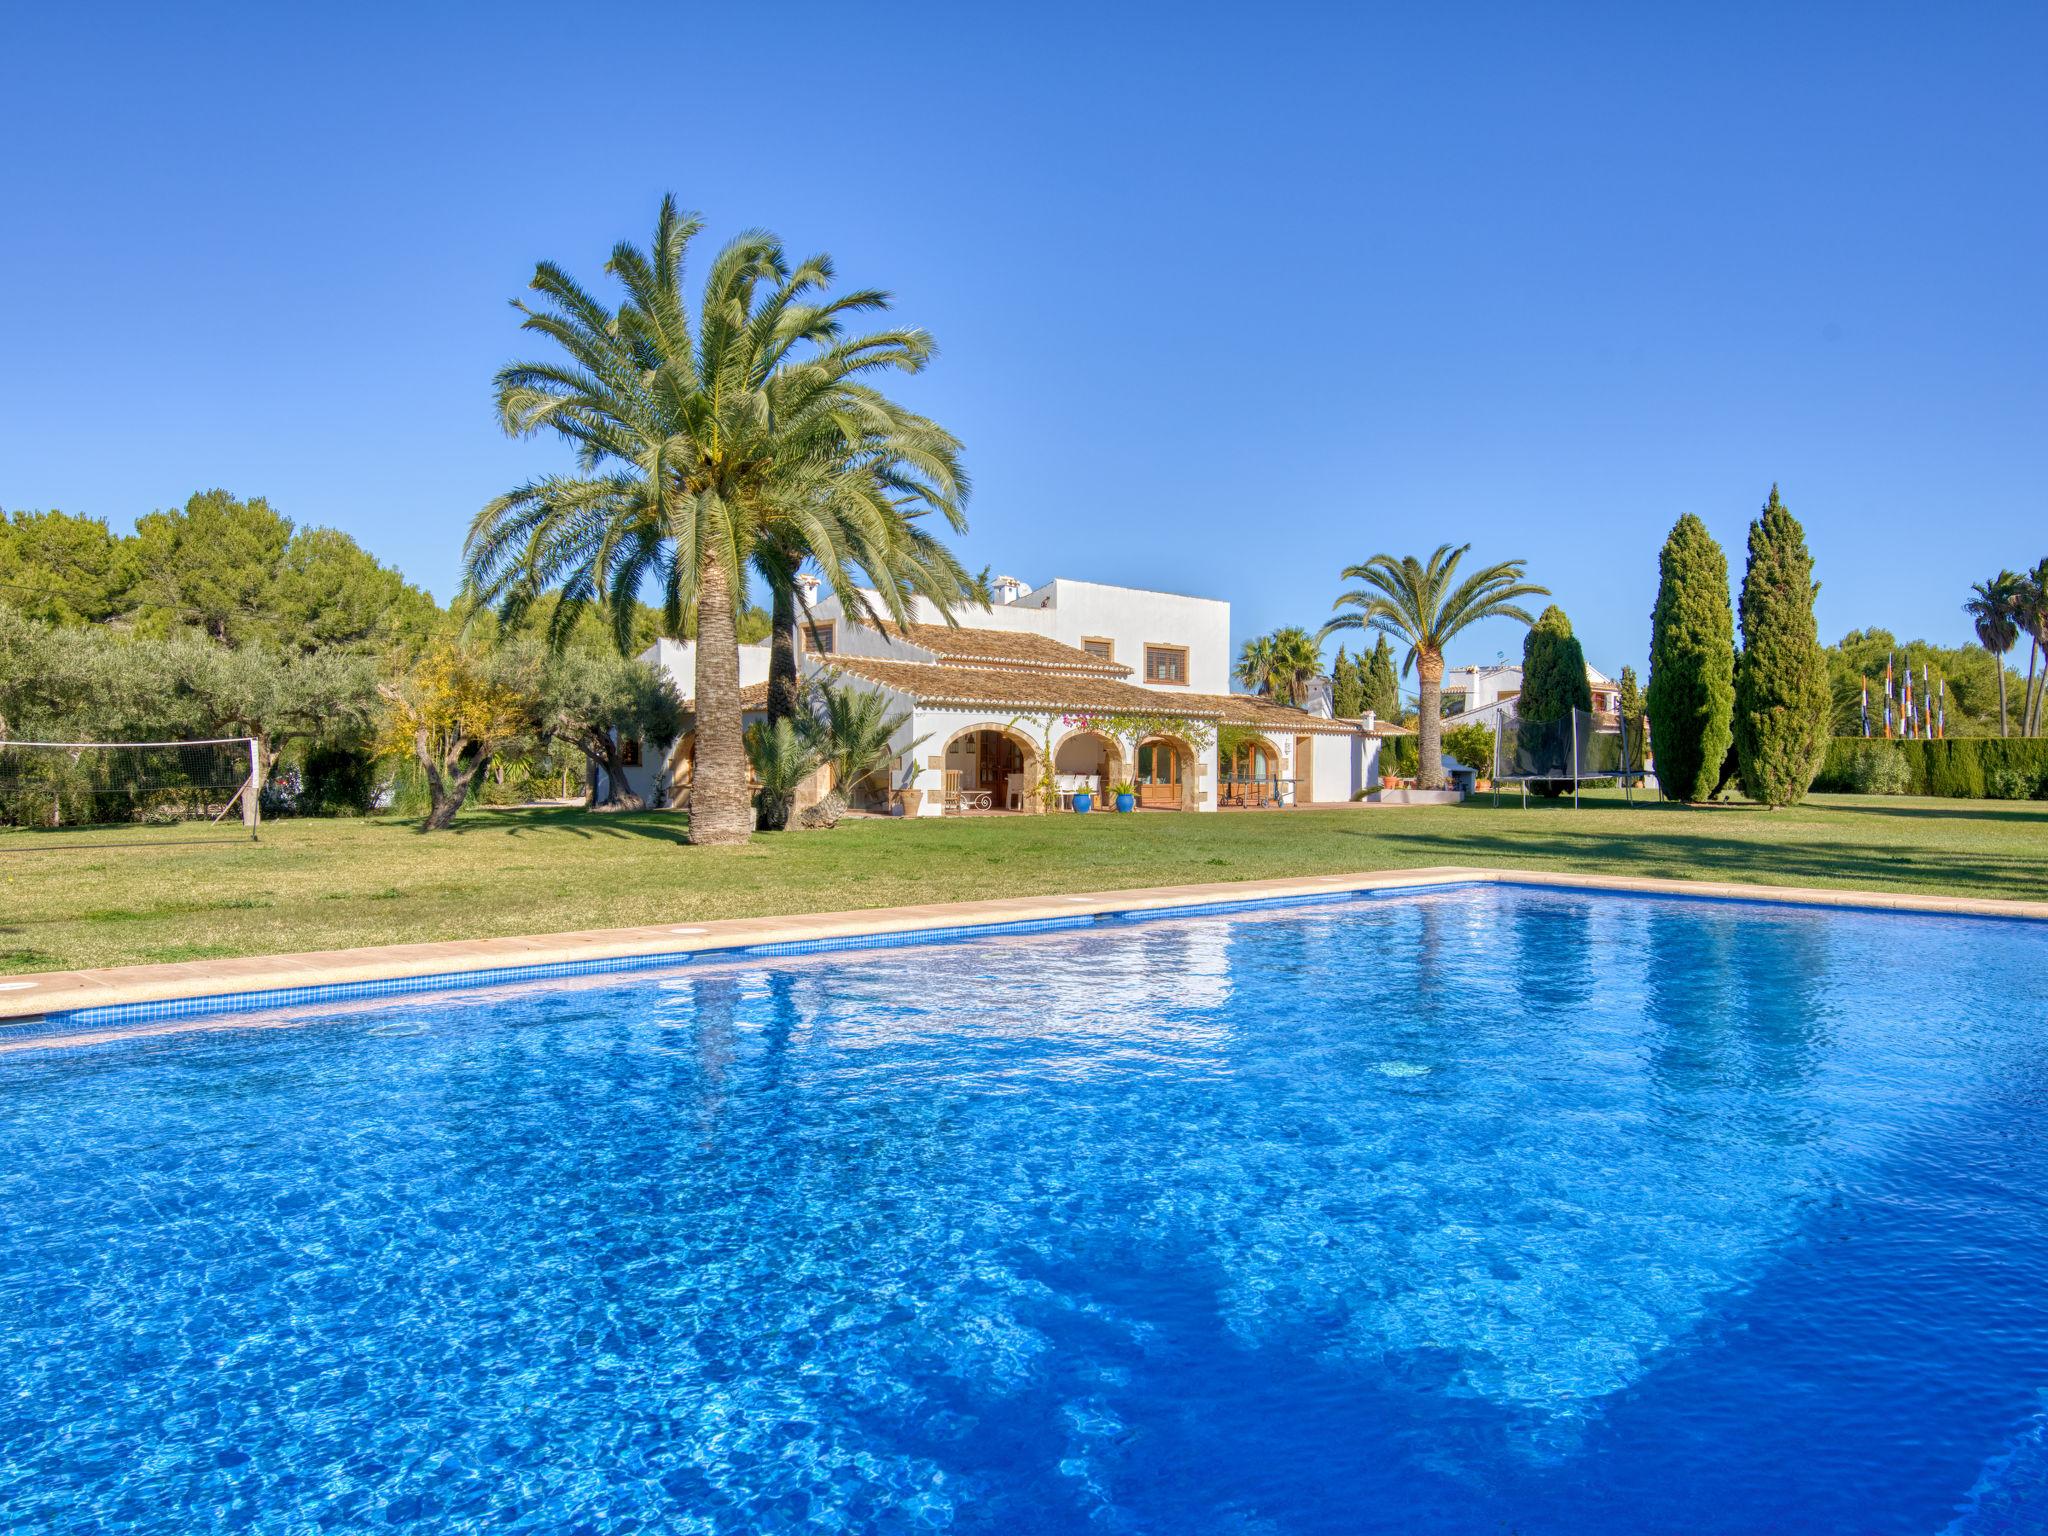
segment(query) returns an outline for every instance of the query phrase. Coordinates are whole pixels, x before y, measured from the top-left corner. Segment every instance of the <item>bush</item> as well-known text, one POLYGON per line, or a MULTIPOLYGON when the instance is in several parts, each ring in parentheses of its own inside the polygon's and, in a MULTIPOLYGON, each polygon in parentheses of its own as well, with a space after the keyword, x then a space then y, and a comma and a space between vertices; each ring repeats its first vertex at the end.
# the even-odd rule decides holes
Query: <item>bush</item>
POLYGON ((1491 777, 1495 744, 1493 731, 1484 725, 1474 723, 1458 727, 1445 732, 1443 739, 1444 751, 1464 766, 1475 770, 1480 777, 1491 777))
POLYGON ((2018 768, 2001 765, 1988 769, 1985 774, 1985 790, 1988 798, 2004 800, 2022 800, 2035 798, 2044 787, 2044 782, 2018 768))
POLYGON ((1903 795, 1909 791, 1911 776, 1903 753, 1888 743, 1866 743, 1853 757, 1850 768, 1850 787, 1852 793, 1903 795))
POLYGON ((334 745, 319 745, 308 751, 301 771, 301 782, 294 809, 301 814, 328 816, 356 816, 368 812, 378 786, 377 764, 373 753, 334 745))
POLYGON ((1966 738, 1894 741, 1857 738, 1835 738, 1813 788, 1824 793, 1897 793, 1955 798, 2023 798, 2040 795, 2048 777, 2048 738, 1966 738), (1866 765, 1874 759, 1896 759, 1899 767, 1878 769, 1866 765), (1872 784, 1892 785, 1902 775, 1901 787, 1870 788, 1872 784), (2010 793, 2017 784, 2027 786, 2017 794, 2010 793))
POLYGON ((1382 738, 1378 766, 1382 775, 1413 777, 1419 770, 1419 749, 1416 738, 1412 736, 1382 738))

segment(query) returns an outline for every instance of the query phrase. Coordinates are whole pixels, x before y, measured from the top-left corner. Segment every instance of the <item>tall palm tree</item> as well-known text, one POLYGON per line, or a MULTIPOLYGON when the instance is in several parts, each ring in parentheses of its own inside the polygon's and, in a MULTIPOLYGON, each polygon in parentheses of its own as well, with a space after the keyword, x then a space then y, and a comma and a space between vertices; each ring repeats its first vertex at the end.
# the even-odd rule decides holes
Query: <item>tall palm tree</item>
POLYGON ((2009 736, 2005 658, 2017 642, 2019 627, 2014 611, 2014 603, 2022 580, 2009 570, 2001 570, 1996 576, 1972 586, 1972 597, 1964 606, 1964 611, 1972 617, 1977 638, 1994 660, 1998 686, 2001 737, 2009 736))
POLYGON ((1358 610, 1335 617, 1324 624, 1319 640, 1343 630, 1372 630, 1409 644, 1401 673, 1418 672, 1419 786, 1428 790, 1448 787, 1441 760, 1441 687, 1446 646, 1462 630, 1486 618, 1507 617, 1528 625, 1534 621, 1515 599, 1550 595, 1547 589, 1525 582, 1524 561, 1515 559, 1488 566, 1457 581, 1458 567, 1471 546, 1440 545, 1425 564, 1413 558, 1378 554, 1362 564, 1344 568, 1342 578, 1363 582, 1365 587, 1341 594, 1332 607, 1358 610))
MULTIPOLYGON (((876 371, 918 372, 933 350, 924 332, 903 328, 847 338, 843 317, 886 307, 887 295, 865 289, 825 298, 833 267, 822 255, 792 266, 774 236, 754 230, 736 237, 712 261, 694 317, 683 294, 684 257, 701 221, 680 211, 665 197, 650 249, 618 244, 605 266, 626 294, 612 310, 553 263, 540 263, 531 282, 539 303, 518 303, 524 329, 549 339, 560 358, 508 365, 495 378, 500 422, 512 436, 552 430, 576 448, 579 472, 535 479, 486 505, 473 522, 466 546, 466 579, 481 597, 513 612, 552 588, 560 593, 554 623, 565 628, 586 605, 606 608, 623 646, 637 596, 649 581, 660 587, 666 625, 677 634, 696 616, 696 769, 689 833, 692 843, 745 842, 753 825, 741 724, 735 620, 749 568, 768 540, 784 538, 815 562, 836 593, 857 596, 858 576, 869 560, 920 547, 902 532, 902 485, 915 482, 956 510, 964 485, 932 430, 863 382, 876 371)), ((906 579, 885 577, 876 584, 882 603, 901 619, 908 611, 906 579)))
POLYGON ((2041 690, 2037 693, 2034 682, 2037 658, 2048 645, 2048 559, 2044 559, 2035 569, 2019 577, 2012 597, 2012 612, 2018 627, 2030 637, 2029 669, 2023 700, 2022 734, 2030 736, 2040 732, 2041 695, 2048 692, 2048 668, 2043 669, 2041 690))

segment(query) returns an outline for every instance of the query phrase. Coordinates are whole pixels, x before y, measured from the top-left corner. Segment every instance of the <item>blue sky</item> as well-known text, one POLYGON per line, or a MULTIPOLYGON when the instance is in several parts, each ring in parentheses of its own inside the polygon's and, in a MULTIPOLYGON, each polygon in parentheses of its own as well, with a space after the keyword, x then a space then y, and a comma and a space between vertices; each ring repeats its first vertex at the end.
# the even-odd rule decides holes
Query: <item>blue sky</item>
MULTIPOLYGON (((836 257, 846 281, 885 286, 943 350, 904 394, 964 438, 976 487, 966 559, 1035 581, 1062 574, 1228 597, 1239 636, 1325 616, 1343 564, 1470 539, 1478 557, 1525 556, 1609 671, 1645 655, 1658 544, 1680 512, 1699 513, 1739 561, 1746 524, 1776 479, 1816 549, 1823 637, 1866 624, 1961 643, 1969 582, 2048 555, 2047 7, 2021 6, 1161 8, 704 8, 12 7, 0 71, 11 148, 0 160, 0 274, 8 299, 0 380, 0 505, 87 511, 119 524, 216 483, 350 533, 445 598, 455 589, 461 534, 478 504, 556 458, 495 429, 488 378, 523 347, 507 305, 542 256, 595 278, 613 241, 646 238, 663 191, 706 214, 714 238, 755 223, 836 257)), ((1519 652, 1519 633, 1489 626, 1454 661, 1519 652)))

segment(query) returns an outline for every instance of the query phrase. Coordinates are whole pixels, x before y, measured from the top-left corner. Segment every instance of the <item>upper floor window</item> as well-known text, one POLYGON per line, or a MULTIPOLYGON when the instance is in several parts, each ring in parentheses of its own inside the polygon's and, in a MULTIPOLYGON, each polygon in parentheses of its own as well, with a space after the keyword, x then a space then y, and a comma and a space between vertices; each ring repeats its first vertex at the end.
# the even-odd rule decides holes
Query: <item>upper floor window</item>
POLYGON ((1186 685, 1187 680, 1187 649, 1182 647, 1147 645, 1145 649, 1145 681, 1154 684, 1186 685))
POLYGON ((1107 661, 1114 661, 1114 642, 1106 638, 1084 637, 1082 641, 1082 649, 1090 656, 1107 661))
POLYGON ((642 744, 639 738, 624 738, 619 744, 620 765, 628 767, 637 767, 642 765, 642 744))
POLYGON ((831 622, 821 622, 805 626, 808 647, 815 654, 824 655, 833 653, 835 644, 835 625, 831 622))

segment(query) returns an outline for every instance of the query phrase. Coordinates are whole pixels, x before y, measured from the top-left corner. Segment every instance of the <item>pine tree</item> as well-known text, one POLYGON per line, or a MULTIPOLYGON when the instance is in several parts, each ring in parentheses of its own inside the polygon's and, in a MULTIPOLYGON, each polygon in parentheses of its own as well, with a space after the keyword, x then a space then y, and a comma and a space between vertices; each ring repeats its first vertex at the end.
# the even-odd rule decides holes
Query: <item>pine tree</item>
POLYGON ((1355 719, 1362 715, 1365 707, 1363 675, 1358 664, 1349 657, 1341 645, 1332 664, 1333 713, 1340 718, 1355 719))
POLYGON ((1767 504, 1748 532, 1748 562, 1739 603, 1744 646, 1736 669, 1733 727, 1740 783, 1749 799, 1774 807, 1795 803, 1805 795, 1825 757, 1833 709, 1826 657, 1817 639, 1813 564, 1801 527, 1784 506, 1774 485, 1767 504))
POLYGON ((1360 666, 1363 695, 1363 710, 1373 712, 1380 721, 1398 721, 1401 713, 1399 679, 1388 642, 1383 634, 1376 638, 1375 649, 1360 666))
POLYGON ((1734 641, 1726 556, 1698 517, 1686 513, 1676 523, 1660 553, 1660 584, 1652 616, 1651 671, 1646 699, 1659 787, 1666 799, 1693 802, 1712 797, 1731 741, 1734 700, 1734 641))

